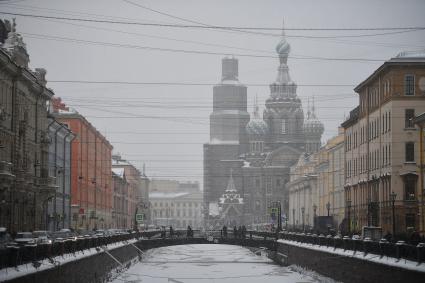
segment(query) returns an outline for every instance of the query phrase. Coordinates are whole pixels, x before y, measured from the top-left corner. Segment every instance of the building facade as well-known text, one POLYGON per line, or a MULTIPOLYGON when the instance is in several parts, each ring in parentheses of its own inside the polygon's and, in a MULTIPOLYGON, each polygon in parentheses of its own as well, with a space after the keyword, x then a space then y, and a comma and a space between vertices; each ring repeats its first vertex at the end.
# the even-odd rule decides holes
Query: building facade
POLYGON ((49 176, 54 176, 56 181, 56 191, 47 202, 46 216, 46 230, 53 231, 71 227, 72 220, 71 209, 71 143, 75 136, 67 126, 58 122, 52 118, 49 118, 49 135, 50 139, 49 150, 49 176))
POLYGON ((126 226, 136 228, 137 225, 145 226, 149 224, 150 209, 149 200, 149 180, 144 172, 140 172, 136 167, 129 162, 123 159, 119 154, 112 155, 112 166, 113 170, 120 170, 122 171, 126 181, 128 183, 127 196, 128 219, 127 220, 126 226), (136 214, 143 214, 143 222, 139 223, 136 223, 136 214))
POLYGON ((69 128, 76 136, 72 143, 71 174, 71 199, 73 226, 76 229, 104 229, 112 226, 112 209, 113 201, 111 161, 112 146, 106 138, 83 116, 75 110, 68 108, 59 98, 52 99, 52 115, 55 119, 69 128))
POLYGON ((132 228, 131 218, 128 207, 129 199, 128 190, 129 192, 129 184, 126 179, 125 173, 123 168, 112 168, 113 188, 113 210, 112 212, 113 228, 124 229, 128 229, 132 228))
POLYGON ((288 225, 298 229, 313 229, 320 224, 319 218, 323 216, 327 216, 331 217, 331 228, 338 230, 345 217, 344 210, 345 206, 343 180, 344 182, 344 134, 341 128, 339 134, 331 139, 315 153, 302 155, 296 164, 291 167, 291 171, 290 182, 288 183, 289 195, 289 214, 288 225))
POLYGON ((204 145, 204 208, 205 217, 208 218, 210 204, 217 204, 227 184, 230 170, 233 170, 235 182, 238 187, 242 187, 242 177, 240 155, 247 151, 248 142, 245 128, 249 120, 249 115, 247 111, 247 87, 240 83, 238 79, 238 59, 227 57, 222 59, 222 75, 221 82, 213 88, 213 111, 210 115, 210 141, 204 145))
POLYGON ((189 224, 193 228, 201 228, 203 224, 203 195, 199 188, 199 183, 195 182, 190 183, 171 180, 152 180, 152 186, 149 195, 151 206, 151 223, 159 227, 162 226, 172 226, 176 228, 186 229, 189 224))
POLYGON ((48 149, 50 141, 48 136, 47 103, 55 93, 46 87, 45 70, 39 69, 31 70, 28 65, 29 57, 21 35, 17 33, 15 20, 12 24, 8 21, 0 21, 0 204, 0 226, 6 227, 11 232, 36 230, 45 228, 45 203, 55 192, 55 178, 49 175, 48 149))
POLYGON ((350 112, 350 116, 342 125, 345 130, 345 188, 346 216, 349 220, 348 230, 359 233, 364 226, 382 227, 383 233, 391 233, 402 234, 419 229, 420 212, 417 207, 421 190, 418 181, 419 171, 419 136, 412 120, 414 116, 425 111, 425 100, 423 83, 425 79, 425 54, 404 52, 387 61, 364 81, 356 87, 355 91, 359 94, 359 106, 350 112), (394 200, 395 220, 392 216, 393 196, 394 200))

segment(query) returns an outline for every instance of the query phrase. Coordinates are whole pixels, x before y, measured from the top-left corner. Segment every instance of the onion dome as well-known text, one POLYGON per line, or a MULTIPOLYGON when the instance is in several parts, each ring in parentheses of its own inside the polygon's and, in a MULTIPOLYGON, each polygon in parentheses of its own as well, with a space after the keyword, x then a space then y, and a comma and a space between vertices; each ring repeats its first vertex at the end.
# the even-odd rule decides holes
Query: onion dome
POLYGON ((266 122, 262 120, 258 119, 259 120, 255 119, 249 122, 246 127, 246 131, 249 136, 256 137, 264 137, 269 134, 269 128, 266 122))
POLYGON ((256 139, 258 140, 259 139, 263 140, 269 133, 269 127, 267 123, 259 117, 259 110, 257 98, 256 97, 254 104, 254 108, 253 117, 250 121, 246 126, 246 131, 248 135, 250 140, 256 139))
POLYGON ((282 29, 282 37, 280 41, 277 45, 276 48, 276 52, 278 53, 281 65, 282 63, 286 64, 288 56, 290 52, 290 46, 286 39, 284 27, 284 23, 283 22, 282 29))
POLYGON ((314 133, 323 134, 324 130, 324 126, 322 122, 318 119, 315 113, 314 101, 314 97, 313 99, 313 103, 312 110, 311 112, 308 108, 307 119, 304 123, 303 128, 304 128, 304 132, 309 133, 314 133))

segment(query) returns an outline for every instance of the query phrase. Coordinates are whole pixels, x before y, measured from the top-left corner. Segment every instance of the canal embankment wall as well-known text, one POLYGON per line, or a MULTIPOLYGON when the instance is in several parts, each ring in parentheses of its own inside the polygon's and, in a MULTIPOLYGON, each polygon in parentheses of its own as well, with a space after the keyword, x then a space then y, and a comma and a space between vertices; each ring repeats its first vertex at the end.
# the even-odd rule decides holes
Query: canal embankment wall
POLYGON ((394 283, 398 282, 421 283, 425 282, 425 263, 420 263, 403 259, 399 259, 387 257, 374 254, 367 254, 358 251, 356 252, 330 247, 326 247, 283 240, 278 240, 276 251, 271 253, 271 258, 281 265, 296 265, 316 272, 332 279, 346 283, 373 283, 379 282, 394 283))

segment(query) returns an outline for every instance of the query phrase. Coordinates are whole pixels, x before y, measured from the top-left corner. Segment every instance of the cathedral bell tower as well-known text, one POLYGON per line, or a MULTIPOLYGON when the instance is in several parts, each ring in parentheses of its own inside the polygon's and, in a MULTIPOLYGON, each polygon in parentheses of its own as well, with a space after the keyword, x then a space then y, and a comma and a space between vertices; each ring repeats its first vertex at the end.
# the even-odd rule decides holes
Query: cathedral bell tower
POLYGON ((277 148, 283 144, 289 144, 302 150, 304 145, 304 135, 303 128, 304 116, 301 101, 296 93, 297 87, 296 83, 291 80, 287 63, 288 56, 290 52, 290 45, 286 40, 284 28, 282 30, 282 38, 276 47, 276 51, 279 57, 279 66, 276 81, 270 84, 270 95, 266 102, 266 110, 264 111, 263 118, 269 126, 270 132, 267 141, 269 147, 273 149, 277 148))
POLYGON ((213 111, 210 115, 210 143, 232 143, 239 144, 243 153, 246 150, 247 142, 245 127, 249 120, 249 115, 247 111, 247 87, 241 84, 238 80, 238 59, 226 57, 222 59, 222 78, 220 83, 213 88, 213 111))

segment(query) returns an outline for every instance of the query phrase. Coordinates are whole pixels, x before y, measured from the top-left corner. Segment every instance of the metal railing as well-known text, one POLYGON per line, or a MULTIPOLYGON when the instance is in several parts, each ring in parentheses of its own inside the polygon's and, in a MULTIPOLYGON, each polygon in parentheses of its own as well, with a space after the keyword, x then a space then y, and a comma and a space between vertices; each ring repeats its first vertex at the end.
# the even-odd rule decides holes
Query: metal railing
MULTIPOLYGON (((357 238, 351 238, 347 236, 342 237, 338 236, 325 235, 321 234, 320 235, 307 233, 281 232, 278 235, 279 239, 294 241, 301 243, 334 248, 334 250, 338 248, 355 252, 361 252, 365 255, 369 254, 369 253, 378 255, 381 257, 390 257, 398 259, 405 259, 415 261, 419 263, 425 262, 425 243, 419 243, 416 245, 408 244, 402 240, 395 243, 392 243, 384 239, 377 241, 373 241, 368 238, 363 239, 357 238)), ((275 233, 269 233, 272 235, 276 235, 275 233)))
POLYGON ((98 248, 122 241, 127 241, 132 239, 149 238, 156 236, 160 231, 154 230, 156 231, 146 231, 135 233, 123 234, 104 236, 90 236, 78 237, 75 239, 66 239, 54 242, 50 244, 46 243, 23 245, 7 245, 3 248, 0 248, 0 269, 11 267, 16 267, 23 264, 30 263, 34 263, 34 267, 39 264, 35 263, 45 259, 49 259, 53 262, 53 258, 59 256, 63 256, 66 254, 73 254, 94 248, 98 248))

